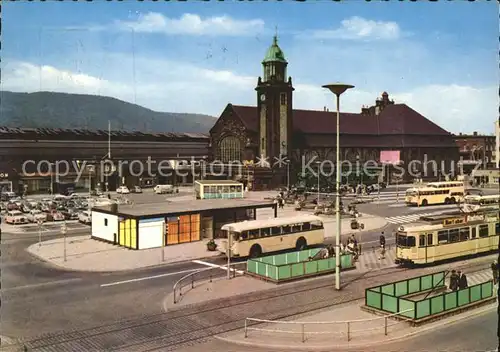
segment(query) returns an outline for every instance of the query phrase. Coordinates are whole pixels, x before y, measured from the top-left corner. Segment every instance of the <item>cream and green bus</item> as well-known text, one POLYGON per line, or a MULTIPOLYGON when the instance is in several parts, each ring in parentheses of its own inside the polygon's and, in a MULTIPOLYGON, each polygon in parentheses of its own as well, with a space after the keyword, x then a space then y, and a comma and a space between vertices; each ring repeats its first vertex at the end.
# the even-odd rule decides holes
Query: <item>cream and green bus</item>
POLYGON ((419 221, 399 227, 396 236, 396 264, 427 264, 460 257, 498 251, 498 247, 500 232, 499 214, 495 211, 491 212, 479 212, 466 214, 459 212, 426 217, 421 217, 419 221))
POLYGON ((313 215, 301 215, 299 216, 246 221, 223 225, 222 229, 224 232, 223 239, 216 240, 218 250, 223 253, 227 254, 228 240, 231 246, 231 256, 240 257, 257 257, 264 253, 274 252, 294 248, 298 250, 302 250, 312 245, 318 245, 324 243, 324 226, 321 218, 313 215))
POLYGON ((432 182, 422 187, 413 187, 406 190, 405 201, 408 206, 422 206, 444 204, 454 204, 462 201, 464 196, 465 190, 464 182, 460 181, 449 181, 447 182, 432 182))

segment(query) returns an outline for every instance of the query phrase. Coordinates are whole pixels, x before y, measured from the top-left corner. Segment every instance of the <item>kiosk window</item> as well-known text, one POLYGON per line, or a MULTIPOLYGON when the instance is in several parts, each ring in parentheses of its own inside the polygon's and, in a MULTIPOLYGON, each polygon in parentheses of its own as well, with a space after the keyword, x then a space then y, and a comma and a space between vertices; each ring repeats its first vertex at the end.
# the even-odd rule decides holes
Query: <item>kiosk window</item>
POLYGON ((484 225, 480 225, 479 228, 479 237, 488 237, 488 225, 486 224, 484 225))

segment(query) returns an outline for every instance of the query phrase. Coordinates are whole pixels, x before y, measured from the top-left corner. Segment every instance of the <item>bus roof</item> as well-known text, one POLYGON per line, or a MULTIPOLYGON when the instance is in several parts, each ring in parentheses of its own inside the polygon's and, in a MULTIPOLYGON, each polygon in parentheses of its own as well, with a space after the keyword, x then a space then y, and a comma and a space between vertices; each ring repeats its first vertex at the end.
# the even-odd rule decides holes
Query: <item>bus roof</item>
POLYGON ((459 186, 463 186, 465 182, 461 181, 441 181, 439 182, 433 182, 427 183, 427 186, 430 187, 446 185, 459 186))
POLYGON ((313 215, 299 215, 301 216, 287 217, 266 219, 245 221, 223 225, 221 229, 226 230, 238 232, 254 229, 269 227, 282 226, 290 224, 294 224, 307 222, 318 221, 322 222, 323 221, 320 217, 313 215))
POLYGON ((465 196, 465 199, 500 199, 500 195, 496 194, 498 195, 469 195, 465 196))

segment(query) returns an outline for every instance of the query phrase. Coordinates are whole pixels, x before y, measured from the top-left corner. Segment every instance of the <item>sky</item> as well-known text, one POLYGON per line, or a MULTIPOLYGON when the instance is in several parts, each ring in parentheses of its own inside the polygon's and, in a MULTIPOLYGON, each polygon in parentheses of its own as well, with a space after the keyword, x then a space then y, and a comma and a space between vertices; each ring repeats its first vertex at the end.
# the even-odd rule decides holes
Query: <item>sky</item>
POLYGON ((226 104, 257 105, 257 95, 254 90, 258 77, 263 75, 261 62, 276 33, 288 63, 288 74, 292 77, 294 88, 293 108, 322 110, 325 106, 334 111, 335 105, 332 94, 320 87, 325 84, 338 81, 355 85, 341 97, 341 111, 360 112, 363 105, 372 105, 384 90, 397 103, 405 103, 453 134, 476 132, 492 134, 498 114, 498 5, 494 2, 364 2, 360 1, 295 3, 289 2, 72 2, 7 2, 2 5, 2 70, 1 89, 20 92, 49 91, 111 96, 158 111, 201 113, 219 117, 226 104))

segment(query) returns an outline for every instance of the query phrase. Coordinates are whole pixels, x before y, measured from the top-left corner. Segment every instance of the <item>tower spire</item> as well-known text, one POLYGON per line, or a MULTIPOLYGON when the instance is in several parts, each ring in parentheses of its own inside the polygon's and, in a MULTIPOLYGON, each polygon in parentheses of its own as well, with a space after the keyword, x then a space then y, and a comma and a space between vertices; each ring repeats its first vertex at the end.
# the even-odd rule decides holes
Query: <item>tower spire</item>
POLYGON ((275 45, 277 44, 278 34, 278 27, 276 24, 275 29, 275 34, 273 39, 275 45))

